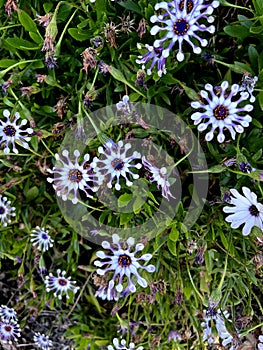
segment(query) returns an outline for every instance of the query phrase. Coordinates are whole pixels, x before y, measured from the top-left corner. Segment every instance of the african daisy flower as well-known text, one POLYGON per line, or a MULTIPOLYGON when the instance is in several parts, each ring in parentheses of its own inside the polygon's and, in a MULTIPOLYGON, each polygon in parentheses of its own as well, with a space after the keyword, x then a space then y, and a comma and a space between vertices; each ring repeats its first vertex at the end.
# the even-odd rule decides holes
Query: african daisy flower
POLYGON ((0 310, 0 317, 2 321, 7 321, 5 322, 13 321, 17 321, 17 315, 16 311, 12 308, 10 308, 5 305, 1 305, 0 310))
POLYGON ((197 129, 204 132, 211 123, 211 129, 205 136, 206 141, 211 141, 214 136, 214 132, 218 127, 219 131, 217 138, 218 142, 221 143, 225 140, 224 129, 228 129, 233 139, 235 139, 236 132, 241 133, 244 131, 244 127, 248 127, 252 119, 248 114, 242 114, 253 110, 253 106, 249 104, 242 107, 237 106, 248 98, 248 93, 246 92, 238 98, 232 101, 232 100, 237 94, 239 90, 239 86, 236 84, 232 85, 230 93, 226 93, 228 86, 228 82, 224 81, 221 85, 221 92, 218 97, 214 92, 214 87, 210 84, 206 84, 204 88, 208 91, 203 90, 199 91, 201 96, 208 103, 203 103, 195 101, 190 104, 195 109, 203 109, 206 111, 199 112, 195 112, 191 117, 195 125, 199 124, 197 129), (210 93, 211 97, 210 99, 208 92, 210 93))
POLYGON ((4 342, 2 343, 7 343, 12 344, 12 342, 17 340, 17 338, 21 336, 20 335, 21 330, 17 322, 15 321, 9 320, 11 321, 0 321, 0 341, 4 342))
POLYGON ((101 146, 98 148, 98 152, 105 158, 101 159, 96 157, 92 161, 91 166, 100 179, 104 177, 110 177, 110 178, 107 184, 107 188, 112 188, 112 182, 116 177, 115 189, 120 191, 121 187, 119 182, 121 176, 125 178, 127 186, 132 186, 132 181, 127 177, 128 173, 133 179, 138 179, 139 175, 132 172, 130 168, 140 169, 143 166, 139 163, 135 164, 130 163, 135 159, 141 157, 140 153, 135 150, 131 156, 126 155, 127 151, 133 146, 129 143, 123 144, 123 141, 119 141, 117 144, 113 143, 113 144, 108 143, 109 147, 104 150, 101 146))
POLYGON ((92 196, 88 193, 86 189, 90 190, 94 192, 97 191, 98 187, 94 187, 89 185, 88 183, 92 182, 99 183, 94 175, 90 173, 91 168, 86 166, 89 159, 89 154, 85 154, 83 162, 79 165, 80 152, 78 150, 74 150, 75 162, 74 164, 69 157, 69 152, 66 150, 62 150, 62 157, 55 153, 55 158, 61 165, 56 164, 52 170, 48 169, 48 172, 55 174, 54 178, 47 178, 48 182, 52 183, 57 195, 62 198, 63 202, 70 198, 69 197, 70 192, 73 192, 73 198, 71 198, 72 203, 75 204, 78 202, 78 190, 82 190, 86 195, 87 197, 92 198, 92 196), (65 161, 61 158, 63 157, 67 160, 65 161))
POLYGON ((146 170, 150 172, 152 174, 150 177, 150 182, 156 182, 157 184, 157 189, 161 188, 162 190, 162 196, 168 200, 169 200, 169 196, 174 198, 170 191, 170 185, 167 179, 167 170, 165 167, 159 168, 153 165, 149 162, 148 162, 144 156, 142 158, 142 162, 146 170))
POLYGON ((10 217, 16 215, 14 211, 15 211, 15 207, 10 207, 11 201, 7 201, 7 197, 3 197, 0 193, 0 221, 2 222, 3 226, 7 226, 7 224, 11 222, 11 221, 10 217))
POLYGON ((242 235, 249 235, 253 227, 256 226, 262 230, 263 230, 263 205, 257 202, 257 196, 253 191, 252 193, 248 187, 242 187, 242 189, 244 196, 238 193, 237 189, 230 189, 230 191, 233 196, 230 200, 230 204, 235 205, 230 207, 224 207, 223 210, 225 213, 229 213, 232 215, 227 216, 225 220, 228 222, 231 222, 231 227, 235 229, 244 223, 245 224, 242 230, 242 235))
POLYGON ((118 340, 118 338, 114 338, 113 341, 113 345, 108 345, 107 349, 110 350, 141 350, 145 349, 141 346, 140 346, 137 348, 135 348, 135 344, 131 342, 132 343, 129 343, 128 347, 127 347, 125 339, 121 339, 121 341, 118 340))
POLYGON ((33 246, 37 246, 38 251, 39 250, 41 250, 44 252, 48 250, 50 246, 51 248, 53 245, 54 240, 49 236, 49 231, 39 227, 38 225, 33 231, 32 229, 32 234, 29 235, 33 238, 30 240, 33 244, 33 246))
POLYGON ((52 342, 53 341, 49 340, 49 336, 42 334, 38 332, 36 332, 33 338, 34 341, 37 347, 41 348, 41 350, 50 350, 50 349, 52 346, 52 342))
MULTIPOLYGON (((151 62, 150 66, 147 69, 147 75, 151 75, 153 69, 156 64, 157 68, 158 76, 161 78, 162 74, 166 74, 166 68, 165 66, 167 58, 163 57, 162 55, 164 48, 162 47, 154 47, 147 44, 146 43, 144 49, 148 51, 144 55, 140 55, 136 61, 137 64, 142 64, 142 69, 145 69, 146 65, 150 62, 151 62)), ((141 48, 140 45, 139 48, 141 48)))
POLYGON ((134 238, 131 237, 127 239, 125 246, 120 244, 120 238, 116 233, 112 235, 113 248, 109 242, 105 241, 102 242, 102 247, 112 253, 107 255, 104 251, 99 251, 95 254, 102 260, 97 260, 93 263, 100 269, 97 269, 97 274, 102 276, 110 271, 114 272, 112 277, 108 284, 107 294, 113 289, 125 296, 130 292, 135 292, 136 288, 134 283, 132 280, 132 275, 134 275, 136 281, 141 287, 146 288, 147 284, 146 280, 140 276, 138 269, 142 269, 151 272, 155 271, 154 265, 143 266, 138 261, 148 261, 152 258, 152 254, 144 254, 140 257, 135 256, 138 252, 143 250, 144 246, 142 243, 136 244, 135 249, 132 249, 135 243, 134 238), (124 276, 126 276, 128 283, 127 287, 124 290, 124 276))
POLYGON ((241 95, 245 93, 246 92, 248 92, 250 96, 250 100, 248 100, 252 103, 255 102, 256 98, 253 95, 253 93, 254 87, 257 81, 258 81, 258 77, 256 75, 253 79, 250 75, 244 75, 242 82, 242 84, 239 89, 241 95))
POLYGON ((10 113, 6 108, 3 112, 4 117, 6 117, 6 122, 0 120, 0 143, 5 142, 6 142, 6 144, 4 150, 4 154, 8 154, 10 152, 9 143, 11 143, 13 147, 13 152, 17 154, 18 154, 18 151, 16 147, 15 142, 16 142, 20 145, 25 148, 28 148, 28 143, 31 139, 32 138, 21 134, 30 134, 34 133, 32 128, 28 128, 24 130, 21 129, 21 127, 27 124, 27 120, 23 119, 20 124, 21 125, 17 125, 17 122, 20 117, 20 115, 17 111, 14 115, 15 117, 11 123, 10 117, 10 113))
POLYGON ((176 56, 178 61, 183 61, 184 59, 182 48, 183 41, 186 41, 192 48, 194 53, 199 54, 201 53, 201 48, 194 44, 192 40, 199 41, 202 47, 207 46, 208 42, 207 40, 200 37, 196 32, 204 32, 206 31, 212 34, 216 31, 213 25, 207 27, 203 24, 199 24, 199 20, 205 19, 208 23, 212 23, 214 21, 214 17, 210 16, 215 8, 219 6, 219 1, 214 1, 210 4, 204 4, 203 0, 175 0, 168 2, 160 2, 155 5, 155 10, 158 11, 161 9, 165 11, 159 15, 153 15, 150 19, 153 24, 158 22, 164 26, 155 25, 150 31, 151 35, 155 35, 158 33, 164 34, 161 39, 155 39, 153 46, 156 48, 165 47, 162 53, 162 57, 167 58, 169 55, 176 42, 178 42, 179 49, 176 56), (167 47, 166 42, 170 41, 167 47))
POLYGON ((47 277, 46 275, 45 280, 44 282, 46 286, 46 291, 48 292, 53 291, 54 296, 61 300, 62 298, 62 294, 64 293, 66 294, 66 298, 69 298, 68 292, 70 290, 75 294, 79 288, 75 286, 76 281, 71 281, 71 277, 66 278, 65 275, 66 275, 66 271, 62 271, 58 268, 57 273, 58 277, 53 276, 51 272, 47 277))

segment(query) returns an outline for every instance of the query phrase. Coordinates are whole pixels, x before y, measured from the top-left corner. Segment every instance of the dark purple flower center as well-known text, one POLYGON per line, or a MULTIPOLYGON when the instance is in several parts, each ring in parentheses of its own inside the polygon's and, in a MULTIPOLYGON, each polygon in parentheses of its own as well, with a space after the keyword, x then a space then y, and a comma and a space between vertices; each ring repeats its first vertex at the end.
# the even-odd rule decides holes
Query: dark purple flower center
POLYGON ((111 164, 115 171, 116 170, 120 171, 122 170, 124 166, 124 162, 120 159, 117 158, 113 160, 111 164))
POLYGON ((12 328, 12 327, 8 325, 7 324, 4 328, 6 332, 11 332, 12 328))
POLYGON ((173 26, 174 30, 174 33, 179 36, 184 35, 186 34, 190 27, 188 23, 185 19, 180 19, 176 21, 173 26))
POLYGON ((62 278, 58 280, 59 285, 63 287, 67 285, 67 283, 68 283, 66 279, 64 279, 62 278))
POLYGON ((0 209, 0 215, 3 215, 5 212, 5 208, 1 206, 0 209))
POLYGON ((256 206, 254 205, 253 205, 249 207, 249 211, 252 216, 257 216, 255 217, 259 216, 259 212, 256 206))
POLYGON ((42 233, 41 237, 43 240, 47 240, 48 238, 48 237, 46 233, 42 233))
MULTIPOLYGON (((187 13, 191 12, 193 8, 194 4, 193 5, 193 0, 187 0, 186 7, 187 13)), ((181 0, 179 4, 179 8, 182 12, 184 8, 184 6, 185 0, 181 0)))
POLYGON ((219 105, 215 107, 213 111, 214 117, 218 120, 223 120, 229 115, 229 111, 226 107, 222 105, 219 105))
POLYGON ((131 258, 129 256, 125 255, 121 255, 118 260, 118 264, 122 267, 128 267, 131 263, 131 258))
POLYGON ((11 125, 7 125, 3 130, 3 131, 7 137, 11 137, 15 136, 16 132, 16 129, 11 125))
POLYGON ((77 169, 73 169, 71 170, 70 170, 68 174, 68 178, 71 182, 75 182, 79 183, 83 178, 82 172, 77 169))

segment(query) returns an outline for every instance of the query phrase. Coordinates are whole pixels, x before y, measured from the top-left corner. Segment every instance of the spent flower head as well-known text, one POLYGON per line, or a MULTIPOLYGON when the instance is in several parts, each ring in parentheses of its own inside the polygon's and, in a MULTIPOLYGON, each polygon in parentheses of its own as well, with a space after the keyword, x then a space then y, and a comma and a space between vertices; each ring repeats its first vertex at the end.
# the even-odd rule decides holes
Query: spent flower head
POLYGON ((192 114, 191 119, 194 120, 194 124, 198 126, 198 131, 205 131, 210 124, 212 129, 205 136, 206 141, 210 141, 214 138, 214 130, 219 129, 217 137, 218 142, 221 143, 225 140, 224 130, 228 129, 233 139, 235 140, 236 132, 243 133, 244 127, 248 127, 252 119, 248 114, 243 114, 253 110, 253 105, 247 104, 242 107, 237 107, 240 103, 247 100, 248 94, 247 92, 237 98, 237 95, 239 88, 237 84, 232 85, 230 93, 226 94, 226 91, 229 85, 227 81, 221 83, 221 92, 218 97, 214 92, 215 87, 210 84, 206 84, 204 88, 208 91, 202 90, 200 92, 201 97, 207 102, 205 103, 195 101, 190 104, 195 109, 205 109, 201 112, 199 111, 192 114), (209 96, 208 92, 210 93, 211 97, 209 96))
POLYGON ((4 150, 4 154, 8 154, 10 152, 9 145, 10 142, 13 146, 13 152, 17 154, 18 154, 18 151, 16 147, 15 142, 16 142, 20 145, 25 148, 28 148, 28 143, 31 139, 31 137, 23 135, 24 134, 30 134, 34 133, 32 128, 28 128, 24 130, 21 127, 27 124, 27 120, 24 118, 18 126, 17 122, 20 117, 19 111, 14 114, 15 117, 11 122, 10 117, 10 113, 6 108, 3 112, 4 117, 6 118, 6 123, 2 120, 0 120, 0 143, 5 142, 6 144, 4 150))
POLYGON ((57 278, 55 275, 54 277, 52 273, 49 273, 49 275, 45 277, 45 281, 44 282, 46 286, 46 291, 48 292, 53 291, 54 296, 61 300, 62 298, 62 294, 66 293, 66 297, 68 300, 69 296, 68 293, 70 289, 74 294, 78 291, 79 287, 75 286, 76 281, 71 281, 71 277, 65 277, 66 273, 66 271, 61 271, 59 268, 57 271, 57 278))
POLYGON ((49 232, 48 230, 44 228, 40 228, 38 225, 33 231, 32 229, 32 234, 29 235, 32 237, 30 241, 33 243, 33 246, 37 246, 38 251, 39 250, 41 250, 44 252, 48 250, 49 248, 53 246, 53 244, 54 240, 50 237, 49 232))
POLYGON ((3 197, 0 193, 0 221, 2 222, 3 226, 7 226, 7 224, 11 223, 11 221, 10 217, 15 216, 15 207, 11 207, 10 205, 11 203, 12 202, 7 200, 7 197, 3 197))
POLYGON ((83 162, 79 164, 80 151, 74 150, 75 162, 74 164, 69 157, 69 152, 66 150, 62 150, 62 157, 55 153, 55 158, 61 165, 56 165, 52 170, 48 169, 48 172, 55 174, 53 178, 47 178, 48 182, 52 183, 57 195, 65 201, 70 198, 70 193, 73 192, 73 197, 71 200, 74 205, 78 202, 78 191, 80 190, 84 192, 88 198, 93 198, 87 191, 87 189, 95 192, 98 188, 89 184, 92 183, 98 183, 95 175, 88 173, 91 169, 90 167, 86 168, 86 164, 89 159, 89 154, 85 154, 83 162), (65 162, 62 158, 66 158, 65 162))
POLYGON ((205 5, 203 0, 174 0, 169 2, 160 2, 155 5, 155 10, 158 11, 163 10, 161 14, 157 15, 153 15, 150 19, 152 23, 158 23, 161 25, 156 25, 152 27, 150 33, 155 36, 156 34, 161 33, 162 35, 161 39, 155 39, 153 46, 157 48, 163 47, 162 57, 167 58, 176 43, 178 43, 179 49, 176 56, 178 61, 184 61, 184 54, 182 48, 183 41, 187 42, 192 48, 194 53, 199 54, 202 52, 201 48, 193 42, 199 42, 202 47, 207 46, 208 42, 207 40, 200 37, 196 32, 204 32, 206 31, 212 34, 216 31, 214 25, 206 26, 203 22, 205 19, 208 23, 212 23, 215 19, 211 15, 214 9, 219 6, 219 1, 213 1, 205 5), (198 23, 201 19, 202 23, 198 23))
POLYGON ((223 208, 224 213, 230 213, 230 215, 226 217, 226 221, 231 223, 231 227, 235 229, 239 227, 240 225, 245 224, 242 230, 243 235, 249 235, 254 225, 262 230, 263 230, 263 205, 257 201, 257 195, 248 188, 243 186, 242 189, 244 196, 243 196, 235 189, 230 189, 232 196, 229 203, 234 205, 230 207, 228 206, 223 208))
POLYGON ((134 293, 136 289, 132 276, 133 275, 136 281, 141 287, 146 288, 147 284, 146 280, 140 276, 138 269, 142 269, 151 272, 155 271, 155 265, 142 266, 139 261, 148 261, 152 258, 152 254, 144 254, 140 257, 136 257, 137 253, 143 250, 144 246, 142 243, 136 244, 135 249, 133 248, 135 241, 133 237, 128 238, 126 242, 122 244, 120 242, 120 237, 116 234, 112 234, 112 240, 113 246, 107 241, 102 241, 102 247, 105 249, 110 251, 110 254, 107 254, 103 251, 99 251, 95 254, 102 260, 97 260, 93 263, 98 267, 97 273, 102 276, 110 272, 114 272, 108 284, 108 288, 107 293, 111 293, 111 290, 115 289, 118 293, 122 293, 122 295, 126 295, 131 292, 134 293), (128 284, 124 281, 124 277, 126 277, 128 284))

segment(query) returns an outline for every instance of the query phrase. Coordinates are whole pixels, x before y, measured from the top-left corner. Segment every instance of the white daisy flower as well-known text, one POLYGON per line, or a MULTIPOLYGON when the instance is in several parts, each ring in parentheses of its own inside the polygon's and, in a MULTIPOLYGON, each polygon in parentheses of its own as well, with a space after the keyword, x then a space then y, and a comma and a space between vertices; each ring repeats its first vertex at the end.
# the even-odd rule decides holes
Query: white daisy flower
POLYGON ((49 248, 53 246, 53 244, 54 240, 50 237, 47 228, 45 231, 45 228, 40 228, 38 225, 33 231, 32 229, 32 234, 29 235, 33 238, 30 240, 33 244, 33 246, 36 246, 37 244, 37 249, 40 250, 41 250, 44 252, 48 250, 49 248))
POLYGON ((97 270, 97 274, 103 276, 108 272, 113 272, 113 275, 108 284, 108 288, 107 293, 111 293, 111 290, 116 289, 117 292, 126 295, 131 292, 135 292, 136 288, 134 283, 132 280, 132 275, 134 275, 137 282, 141 287, 146 288, 147 284, 146 280, 140 276, 138 269, 142 269, 148 272, 155 272, 155 265, 142 266, 138 261, 148 261, 152 258, 152 254, 143 254, 140 258, 135 256, 138 252, 143 250, 144 246, 142 243, 136 244, 135 249, 130 249, 134 246, 135 242, 133 237, 128 238, 125 244, 126 247, 120 244, 120 238, 117 234, 113 234, 112 236, 113 248, 109 242, 105 241, 101 242, 104 249, 110 250, 111 254, 107 254, 103 251, 99 251, 95 254, 102 260, 97 260, 93 263, 98 267, 101 267, 97 270), (127 286, 124 290, 123 284, 125 283, 123 280, 126 275, 128 282, 127 286))
POLYGON ((10 216, 11 217, 16 215, 14 211, 15 211, 15 207, 10 207, 11 201, 7 201, 7 197, 3 197, 0 193, 0 221, 2 222, 3 226, 7 226, 8 223, 12 223, 11 222, 10 216))
POLYGON ((138 163, 134 164, 130 163, 135 159, 141 157, 140 153, 135 150, 131 156, 126 155, 127 151, 132 147, 130 143, 126 143, 123 148, 123 141, 120 141, 116 144, 112 145, 104 150, 101 146, 98 148, 98 152, 105 158, 101 159, 96 157, 92 161, 91 166, 100 179, 106 177, 111 176, 107 184, 107 188, 112 188, 112 181, 116 178, 115 190, 120 190, 121 186, 119 182, 121 176, 125 178, 127 186, 132 186, 132 181, 127 177, 128 173, 133 179, 138 179, 140 175, 132 173, 130 169, 131 168, 141 169, 142 165, 138 163))
POLYGON ((126 340, 125 339, 121 339, 119 342, 118 338, 114 338, 113 341, 113 345, 108 345, 107 349, 110 350, 141 350, 145 349, 141 346, 140 346, 137 348, 135 348, 135 344, 133 342, 129 343, 129 345, 126 344, 126 340))
POLYGON ((205 136, 206 141, 211 141, 214 136, 214 132, 218 127, 219 131, 217 138, 218 142, 222 143, 225 140, 224 129, 228 129, 231 134, 233 141, 235 138, 236 132, 243 133, 244 127, 248 127, 253 118, 247 114, 243 114, 253 110, 253 106, 249 104, 242 107, 237 106, 248 98, 248 93, 246 92, 239 97, 239 98, 232 101, 232 98, 237 95, 239 88, 237 84, 231 85, 231 92, 226 96, 226 91, 228 87, 228 82, 224 81, 221 85, 221 92, 218 97, 214 92, 214 87, 210 84, 206 84, 204 88, 208 91, 200 90, 200 94, 208 103, 201 103, 196 101, 191 103, 191 106, 196 109, 203 109, 206 111, 193 113, 190 119, 194 120, 194 124, 198 126, 198 131, 205 131, 210 124, 212 129, 205 136), (210 93, 211 97, 209 97, 208 92, 210 93), (207 120, 204 123, 203 120, 207 120))
POLYGON ((192 48, 194 53, 199 54, 201 53, 201 48, 193 42, 199 42, 202 47, 207 46, 208 42, 207 40, 200 37, 196 32, 204 32, 206 31, 212 34, 216 31, 213 25, 207 27, 204 23, 200 24, 198 20, 205 20, 209 23, 214 22, 214 17, 210 16, 215 8, 219 6, 219 1, 213 1, 209 4, 204 4, 202 0, 174 0, 169 2, 165 2, 163 1, 155 5, 155 11, 163 10, 164 12, 159 15, 154 15, 149 19, 153 23, 159 22, 165 26, 156 25, 150 30, 151 35, 155 35, 158 33, 165 33, 161 39, 156 39, 153 45, 155 48, 159 48, 163 47, 162 55, 163 59, 168 57, 176 42, 178 42, 179 49, 176 56, 178 61, 184 61, 184 55, 182 49, 182 45, 185 40, 192 48), (166 42, 170 42, 167 47, 166 42))
POLYGON ((258 203, 256 194, 250 191, 250 189, 246 187, 242 187, 244 195, 243 197, 236 189, 230 189, 231 194, 235 197, 231 197, 230 204, 235 205, 231 207, 224 207, 223 210, 226 213, 231 213, 231 215, 227 216, 225 220, 228 222, 231 222, 231 227, 235 229, 244 223, 245 224, 242 230, 243 235, 249 235, 253 227, 255 226, 263 230, 263 204, 258 203))
POLYGON ((77 150, 74 151, 75 163, 72 162, 69 157, 69 152, 66 150, 62 150, 62 156, 67 160, 65 161, 57 154, 55 154, 55 158, 60 165, 56 164, 52 170, 48 169, 48 172, 55 174, 54 178, 47 178, 48 182, 52 183, 57 195, 62 198, 65 202, 69 197, 70 192, 74 192, 73 197, 71 200, 74 205, 78 202, 78 191, 81 190, 85 193, 87 197, 92 198, 92 197, 87 191, 87 189, 94 192, 98 190, 98 187, 89 185, 92 182, 97 184, 98 182, 95 175, 90 173, 91 169, 90 166, 86 166, 89 159, 89 154, 84 154, 84 160, 80 166, 78 160, 80 156, 80 152, 77 150))
POLYGON ((34 341, 37 347, 41 348, 41 350, 50 350, 50 349, 52 346, 52 342, 53 341, 49 340, 49 336, 42 334, 38 332, 36 332, 33 338, 34 341))
POLYGON ((8 321, 6 322, 13 321, 17 321, 17 315, 16 311, 12 308, 9 308, 9 307, 5 305, 1 305, 0 310, 0 317, 2 321, 8 321))
POLYGON ((0 341, 4 342, 2 343, 7 343, 12 344, 14 340, 15 342, 19 336, 20 338, 20 334, 21 330, 17 322, 15 321, 9 320, 11 321, 0 321, 0 341))
POLYGON ((66 298, 69 298, 68 292, 70 290, 75 294, 78 290, 80 288, 75 286, 76 281, 71 281, 71 277, 65 278, 66 271, 62 271, 58 268, 57 273, 58 277, 53 276, 52 272, 47 276, 45 278, 44 282, 46 286, 46 291, 48 292, 53 291, 54 296, 61 300, 62 298, 62 294, 64 293, 66 294, 66 298))
POLYGON ((31 137, 23 135, 22 136, 23 133, 27 134, 31 134, 33 133, 33 129, 32 128, 28 128, 24 130, 21 129, 21 127, 27 124, 27 120, 23 119, 20 124, 21 125, 17 125, 17 122, 20 117, 20 115, 17 111, 14 115, 15 117, 11 123, 10 117, 10 113, 6 108, 3 112, 4 117, 6 117, 6 122, 0 120, 0 143, 5 142, 6 142, 6 145, 4 149, 4 154, 6 154, 10 153, 9 143, 11 143, 13 147, 13 152, 17 154, 18 154, 18 151, 16 147, 15 142, 16 142, 20 145, 25 148, 28 148, 28 143, 31 139, 31 137))

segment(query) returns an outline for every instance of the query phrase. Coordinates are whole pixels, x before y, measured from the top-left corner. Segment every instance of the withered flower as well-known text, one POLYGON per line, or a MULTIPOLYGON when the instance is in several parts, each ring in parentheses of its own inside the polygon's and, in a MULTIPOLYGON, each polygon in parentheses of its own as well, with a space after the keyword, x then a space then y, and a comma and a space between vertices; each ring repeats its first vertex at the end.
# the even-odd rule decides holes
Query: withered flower
POLYGON ((12 17, 12 12, 14 11, 18 12, 20 11, 16 5, 16 1, 14 0, 7 0, 6 4, 5 5, 5 10, 10 18, 12 17))
POLYGON ((121 28, 120 30, 127 34, 133 30, 134 29, 136 28, 133 27, 134 21, 134 19, 130 20, 130 15, 126 16, 128 17, 123 16, 125 17, 119 17, 121 20, 121 28))
POLYGON ((141 38, 145 35, 146 31, 146 21, 144 18, 140 20, 138 27, 136 31, 137 32, 140 39, 143 39, 141 38))
POLYGON ((43 16, 41 16, 37 14, 35 15, 37 16, 36 21, 38 21, 43 27, 47 27, 49 24, 51 20, 51 16, 50 13, 48 13, 43 16))
POLYGON ((52 52, 46 52, 45 59, 44 57, 44 62, 48 69, 54 69, 57 65, 56 60, 57 62, 57 58, 54 57, 54 53, 52 52))
POLYGON ((118 24, 117 26, 111 21, 110 23, 106 23, 104 27, 104 34, 107 42, 109 42, 110 46, 110 47, 114 47, 116 50, 118 47, 116 41, 116 37, 119 30, 117 30, 118 24))
POLYGON ((7 95, 8 88, 13 84, 13 80, 10 79, 8 80, 2 84, 0 84, 0 86, 2 89, 5 95, 6 93, 7 95))
POLYGON ((45 82, 45 81, 47 77, 47 75, 37 74, 35 76, 37 80, 37 82, 41 83, 45 82))
POLYGON ((52 108, 57 112, 58 117, 61 119, 63 119, 64 115, 66 114, 67 106, 66 102, 67 98, 61 97, 58 101, 56 105, 52 108))
POLYGON ((27 87, 21 87, 20 90, 22 93, 21 92, 21 97, 24 96, 28 96, 26 97, 30 98, 32 93, 33 93, 34 89, 34 87, 33 86, 29 86, 27 87))
POLYGON ((87 47, 81 54, 82 57, 83 55, 83 70, 85 70, 86 74, 87 76, 88 74, 88 70, 90 66, 91 69, 96 67, 97 61, 97 60, 95 57, 96 53, 97 55, 97 50, 96 50, 91 47, 87 47))

